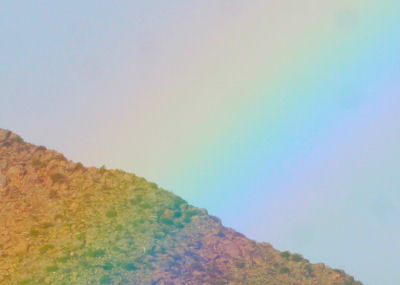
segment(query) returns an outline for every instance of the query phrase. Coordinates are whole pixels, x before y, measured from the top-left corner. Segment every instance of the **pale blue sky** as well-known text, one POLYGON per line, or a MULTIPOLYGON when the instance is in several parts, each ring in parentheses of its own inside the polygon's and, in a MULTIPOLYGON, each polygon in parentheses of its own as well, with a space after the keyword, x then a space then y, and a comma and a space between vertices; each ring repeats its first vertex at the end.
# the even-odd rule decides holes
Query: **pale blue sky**
POLYGON ((124 169, 145 177, 180 195, 194 205, 207 208, 211 214, 219 216, 225 224, 242 232, 252 239, 271 242, 278 249, 300 252, 312 262, 322 262, 345 270, 368 285, 400 284, 399 266, 400 208, 400 98, 399 94, 400 62, 400 19, 397 1, 257 1, 251 3, 239 1, 67 1, 1 1, 0 6, 0 127, 12 130, 30 142, 63 152, 68 158, 90 165, 124 169))

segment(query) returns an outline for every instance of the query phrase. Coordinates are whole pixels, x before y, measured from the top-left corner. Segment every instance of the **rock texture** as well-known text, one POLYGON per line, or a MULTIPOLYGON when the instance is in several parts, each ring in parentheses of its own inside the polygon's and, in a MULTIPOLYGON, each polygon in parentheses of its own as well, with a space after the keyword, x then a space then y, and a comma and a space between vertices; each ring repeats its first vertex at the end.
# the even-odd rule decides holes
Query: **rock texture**
POLYGON ((206 210, 193 207, 180 198, 137 176, 117 170, 86 168, 81 164, 72 162, 59 153, 24 142, 20 137, 7 130, 0 129, 0 284, 216 284, 361 284, 340 270, 334 270, 322 264, 311 264, 300 255, 277 251, 269 243, 257 243, 234 231, 223 226, 218 218, 208 215, 206 210))

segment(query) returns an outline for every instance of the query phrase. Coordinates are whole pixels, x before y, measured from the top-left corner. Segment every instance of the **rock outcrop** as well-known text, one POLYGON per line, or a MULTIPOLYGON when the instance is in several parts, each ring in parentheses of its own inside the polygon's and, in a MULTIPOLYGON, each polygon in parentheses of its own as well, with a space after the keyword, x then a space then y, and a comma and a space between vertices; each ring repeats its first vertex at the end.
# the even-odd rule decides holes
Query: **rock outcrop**
POLYGON ((0 284, 206 284, 361 284, 340 270, 334 270, 322 264, 311 264, 300 255, 277 251, 269 243, 257 243, 234 231, 223 226, 218 218, 208 215, 206 210, 193 207, 180 198, 137 176, 118 170, 108 170, 104 168, 85 167, 81 164, 70 161, 57 152, 24 142, 20 137, 7 130, 0 129, 0 284))

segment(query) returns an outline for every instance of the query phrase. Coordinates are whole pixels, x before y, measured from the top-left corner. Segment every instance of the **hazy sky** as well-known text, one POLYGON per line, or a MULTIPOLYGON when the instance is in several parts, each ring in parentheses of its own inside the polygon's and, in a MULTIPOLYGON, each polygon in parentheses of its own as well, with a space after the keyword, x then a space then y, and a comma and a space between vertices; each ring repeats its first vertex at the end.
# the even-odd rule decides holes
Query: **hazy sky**
POLYGON ((400 189, 400 26, 399 1, 305 1, 242 1, 0 1, 0 127, 13 130, 27 141, 62 152, 70 159, 92 165, 123 169, 144 177, 181 196, 196 206, 207 208, 211 214, 221 217, 224 224, 242 232, 252 239, 271 242, 277 249, 301 253, 312 262, 323 262, 345 270, 367 284, 399 284, 400 189))

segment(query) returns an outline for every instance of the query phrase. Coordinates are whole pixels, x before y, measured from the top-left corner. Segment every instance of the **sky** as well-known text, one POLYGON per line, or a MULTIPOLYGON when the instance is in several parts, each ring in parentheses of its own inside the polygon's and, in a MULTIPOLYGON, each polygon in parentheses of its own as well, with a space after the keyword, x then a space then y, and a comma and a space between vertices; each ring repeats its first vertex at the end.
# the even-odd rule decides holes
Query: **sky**
POLYGON ((234 228, 254 240, 271 242, 276 249, 301 253, 313 263, 323 262, 335 268, 341 268, 366 284, 400 284, 399 259, 396 253, 400 252, 400 174, 400 28, 399 1, 345 0, 183 1, 5 1, 0 2, 0 126, 18 133, 27 141, 62 152, 68 158, 88 166, 104 166, 132 172, 149 180, 219 217, 226 226, 234 228))

